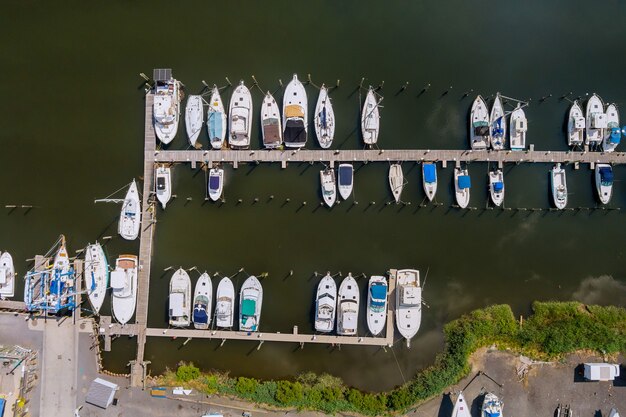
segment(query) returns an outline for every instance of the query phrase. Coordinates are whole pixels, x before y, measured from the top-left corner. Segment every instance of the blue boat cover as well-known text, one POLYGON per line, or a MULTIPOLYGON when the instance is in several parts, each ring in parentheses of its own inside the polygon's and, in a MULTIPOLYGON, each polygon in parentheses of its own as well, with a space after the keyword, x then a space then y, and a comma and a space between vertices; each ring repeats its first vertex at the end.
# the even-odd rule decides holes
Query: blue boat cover
POLYGON ((618 144, 620 143, 621 136, 620 129, 618 128, 612 128, 611 130, 610 141, 611 143, 618 144))
POLYGON ((604 182, 612 183, 613 179, 613 173, 611 169, 607 167, 601 167, 599 171, 600 171, 601 181, 604 182))
POLYGON ((244 299, 242 303, 242 315, 245 316, 252 316, 255 314, 256 310, 256 303, 254 300, 248 299, 244 299))
POLYGON ((0 416, 3 416, 4 414, 6 400, 4 398, 0 398, 0 416))
POLYGON ((209 179, 209 190, 218 190, 219 188, 220 182, 220 178, 216 176, 211 176, 209 179))
POLYGON ((54 294, 62 293, 64 289, 65 284, 61 281, 57 279, 55 279, 50 282, 50 291, 53 295, 54 294))
POLYGON ((424 174, 424 178, 427 183, 432 183, 436 182, 436 168, 434 164, 428 163, 429 164, 424 164, 423 168, 424 174))
POLYGON ((494 411, 496 412, 493 412, 485 411, 485 415, 488 417, 499 417, 501 415, 500 412, 494 411))
POLYGON ((387 286, 379 283, 376 283, 371 286, 371 294, 373 299, 376 300, 385 300, 386 298, 387 290, 387 286))
POLYGON ((323 128, 327 128, 327 116, 326 109, 327 108, 323 107, 321 112, 320 113, 320 118, 321 124, 323 128))
POLYGON ((495 182, 494 185, 494 190, 495 192, 499 192, 503 190, 504 186, 502 182, 495 182))
POLYGON ((200 304, 198 304, 194 309, 193 318, 193 322, 196 323, 200 324, 204 324, 208 323, 208 315, 206 311, 206 305, 200 304))
POLYGON ((222 112, 210 112, 209 119, 209 133, 210 139, 217 138, 221 138, 223 134, 222 127, 222 112))
POLYGON ((465 175, 462 175, 458 177, 458 183, 460 188, 463 189, 471 188, 471 181, 469 176, 465 175))
POLYGON ((352 183, 352 173, 353 169, 349 166, 340 166, 339 169, 339 185, 351 185, 352 183))

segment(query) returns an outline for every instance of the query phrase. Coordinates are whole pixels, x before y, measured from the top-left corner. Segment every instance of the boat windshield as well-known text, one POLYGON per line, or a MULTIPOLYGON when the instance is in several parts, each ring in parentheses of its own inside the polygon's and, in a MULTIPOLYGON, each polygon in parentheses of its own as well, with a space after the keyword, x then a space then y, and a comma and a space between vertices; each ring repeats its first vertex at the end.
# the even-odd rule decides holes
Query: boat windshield
POLYGON ((348 186, 352 184, 352 173, 353 171, 351 166, 340 166, 339 169, 339 184, 348 186))
POLYGON ((218 176, 210 176, 209 181, 209 189, 212 190, 218 190, 220 186, 220 177, 218 176))

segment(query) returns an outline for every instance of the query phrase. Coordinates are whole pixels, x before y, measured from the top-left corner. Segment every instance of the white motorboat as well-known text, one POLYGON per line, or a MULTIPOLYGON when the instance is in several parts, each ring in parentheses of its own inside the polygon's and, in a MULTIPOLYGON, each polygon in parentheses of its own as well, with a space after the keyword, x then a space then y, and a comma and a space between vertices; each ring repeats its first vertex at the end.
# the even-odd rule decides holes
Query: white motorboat
POLYGON ((202 97, 199 95, 190 95, 187 100, 185 111, 185 122, 188 139, 192 147, 197 148, 202 147, 197 141, 201 132, 204 121, 204 113, 202 97))
POLYGON ((12 257, 9 252, 5 252, 0 255, 0 299, 4 299, 9 298, 14 296, 15 284, 15 272, 14 265, 12 257))
POLYGON ((610 410, 609 417, 620 417, 619 414, 618 410, 614 408, 610 410))
POLYGON ((220 168, 212 168, 209 173, 208 182, 208 194, 212 201, 216 201, 221 198, 223 190, 224 176, 224 170, 220 168))
POLYGON ((594 147, 600 145, 604 138, 604 133, 608 126, 607 116, 604 112, 604 105, 601 99, 598 95, 594 94, 588 101, 586 107, 586 142, 590 147, 594 147))
POLYGON ((190 325, 191 319, 191 281, 187 272, 180 267, 172 276, 170 280, 169 293, 169 325, 175 327, 186 327, 190 325))
POLYGON ((426 195, 429 201, 433 201, 436 194, 437 188, 437 170, 435 162, 424 162, 422 165, 422 176, 423 188, 426 195))
POLYGON ((215 325, 220 328, 232 328, 234 319, 235 297, 234 285, 228 277, 226 277, 221 279, 218 285, 216 293, 215 325))
POLYGON ((269 149, 276 148, 282 145, 282 131, 280 113, 279 107, 271 93, 268 91, 263 100, 261 108, 261 120, 263 145, 269 149))
POLYGON ((210 143, 213 149, 220 149, 223 147, 227 128, 227 119, 224 105, 220 95, 218 87, 214 85, 207 111, 207 126, 210 143))
POLYGON ((467 404, 463 395, 461 391, 458 397, 453 408, 452 417, 471 417, 471 411, 470 413, 471 406, 467 404))
POLYGON ((584 141, 584 136, 585 128, 586 124, 584 115, 578 101, 574 101, 569 111, 568 120, 568 145, 572 147, 579 147, 583 145, 584 141))
POLYGON ((156 196, 161 205, 164 210, 167 204, 171 198, 172 194, 171 183, 171 168, 163 165, 159 165, 156 169, 155 176, 155 184, 156 196))
POLYGON ((566 176, 565 172, 560 163, 557 163, 551 171, 551 184, 553 200, 555 205, 557 209, 563 209, 566 207, 568 199, 567 191, 566 176))
POLYGON ((308 108, 306 91, 303 84, 299 80, 295 73, 292 79, 287 86, 284 93, 282 118, 283 124, 283 137, 285 146, 292 148, 301 148, 305 146, 307 139, 308 125, 307 127, 308 113, 308 108))
POLYGON ((119 233, 125 240, 135 240, 139 233, 141 221, 141 204, 136 183, 134 179, 130 185, 123 202, 122 205, 118 228, 119 233))
POLYGON ((399 203, 401 195, 404 185, 404 178, 402 169, 400 164, 396 163, 390 165, 389 173, 388 176, 390 188, 396 203, 399 203))
POLYGON ((358 285, 356 281, 349 272, 347 277, 342 282, 339 288, 338 295, 337 330, 337 335, 353 336, 357 334, 360 295, 358 285))
POLYGON ((498 207, 502 205, 505 191, 503 177, 503 173, 502 169, 497 169, 489 172, 489 184, 490 196, 492 201, 494 205, 498 207))
POLYGON ((253 106, 252 97, 249 89, 245 86, 242 80, 233 92, 229 107, 229 144, 232 148, 239 149, 247 149, 250 145, 252 118, 253 106))
POLYGON ((333 331, 335 324, 335 320, 337 304, 337 285, 328 272, 321 280, 318 286, 316 296, 315 325, 315 330, 321 332, 327 333, 333 331))
POLYGON ((380 115, 378 103, 375 93, 372 87, 370 86, 364 102, 361 117, 361 129, 364 143, 367 145, 372 145, 377 143, 380 127, 380 115))
POLYGON ((322 84, 315 109, 314 124, 316 134, 319 143, 322 148, 326 149, 330 147, 334 138, 335 128, 335 118, 331 100, 328 94, 328 89, 322 84))
POLYGON ((262 286, 258 279, 254 276, 250 276, 243 284, 240 291, 240 308, 239 313, 240 319, 239 326, 239 330, 242 331, 252 332, 257 331, 260 324, 261 313, 263 298, 263 291, 262 286))
POLYGON ((192 317, 194 328, 199 329, 208 329, 211 321, 212 301, 212 282, 210 276, 205 271, 199 278, 195 286, 193 306, 193 315, 192 317))
POLYGON ((606 152, 613 152, 619 144, 621 140, 621 133, 619 125, 619 115, 618 110, 615 104, 608 105, 606 110, 607 124, 607 128, 604 135, 603 146, 603 150, 606 152))
POLYGON ((320 170, 321 191, 325 204, 329 207, 333 206, 336 200, 336 189, 335 174, 333 169, 327 168, 321 171, 320 170))
POLYGON ((353 185, 354 171, 353 165, 349 163, 343 163, 339 165, 338 172, 338 185, 339 193, 344 200, 348 199, 352 193, 353 189, 353 185))
POLYGON ((87 291, 88 297, 94 313, 97 315, 102 306, 109 283, 109 267, 106 256, 102 247, 99 243, 87 245, 85 252, 84 276, 85 286, 85 290, 87 291))
POLYGON ((510 144, 511 150, 526 150, 527 120, 523 108, 518 104, 515 110, 511 113, 510 118, 510 144))
POLYGON ((372 276, 369 281, 367 305, 367 323, 370 333, 375 336, 381 333, 385 326, 387 314, 387 291, 388 287, 386 278, 383 276, 372 276))
POLYGON ((503 417, 503 404, 495 394, 490 392, 485 395, 481 409, 481 417, 503 417))
POLYGON ((470 141, 471 149, 476 150, 486 150, 489 145, 489 113, 485 102, 482 97, 478 94, 472 105, 470 116, 470 141))
POLYGON ((157 138, 164 144, 168 144, 173 140, 176 135, 179 123, 180 109, 180 83, 175 79, 169 73, 170 78, 161 80, 157 79, 156 83, 153 107, 154 128, 157 138))
POLYGON ((612 196, 612 191, 614 179, 612 167, 608 164, 599 163, 595 165, 595 181, 597 193, 600 200, 602 204, 608 204, 612 196))
POLYGON ((418 270, 408 269, 404 269, 396 271, 396 312, 395 310, 396 323, 399 333, 406 339, 407 347, 410 347, 410 341, 415 336, 419 329, 421 323, 422 307, 422 289, 420 285, 420 276, 418 270))
POLYGON ((115 270, 111 272, 112 302, 112 312, 115 319, 122 325, 128 323, 134 314, 136 306, 137 284, 137 256, 133 255, 120 255, 116 261, 116 266, 115 270))
POLYGON ((468 206, 470 198, 471 181, 468 172, 467 168, 455 167, 454 178, 456 201, 460 208, 465 208, 468 206))
POLYGON ((491 147, 495 150, 503 150, 505 145, 506 133, 506 119, 500 94, 498 92, 493 104, 490 115, 490 139, 491 147))

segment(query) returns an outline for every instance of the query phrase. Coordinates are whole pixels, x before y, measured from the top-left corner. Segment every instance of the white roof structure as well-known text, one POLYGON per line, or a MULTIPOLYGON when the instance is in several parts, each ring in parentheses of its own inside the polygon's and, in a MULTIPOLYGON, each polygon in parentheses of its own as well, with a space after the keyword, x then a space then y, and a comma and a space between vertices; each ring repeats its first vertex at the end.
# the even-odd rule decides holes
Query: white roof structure
POLYGON ((585 379, 592 381, 611 381, 620 376, 620 371, 619 364, 597 363, 584 363, 584 375, 585 379))
POLYGON ((86 396, 85 401, 88 403, 96 406, 105 409, 113 402, 114 395, 118 388, 118 385, 100 378, 96 378, 92 383, 86 396))
POLYGON ((184 303, 184 294, 179 292, 175 292, 170 295, 169 301, 170 317, 181 317, 184 315, 184 311, 183 307, 184 303))

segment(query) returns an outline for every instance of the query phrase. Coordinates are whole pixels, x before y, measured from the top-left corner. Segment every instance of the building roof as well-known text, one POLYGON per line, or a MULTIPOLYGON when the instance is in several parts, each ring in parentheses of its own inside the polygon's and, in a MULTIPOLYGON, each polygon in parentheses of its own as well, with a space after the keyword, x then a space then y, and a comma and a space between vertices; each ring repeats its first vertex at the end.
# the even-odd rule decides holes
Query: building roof
POLYGON ((92 383, 86 396, 85 401, 89 403, 99 407, 105 409, 112 403, 115 392, 118 388, 118 385, 100 378, 96 378, 92 383))

